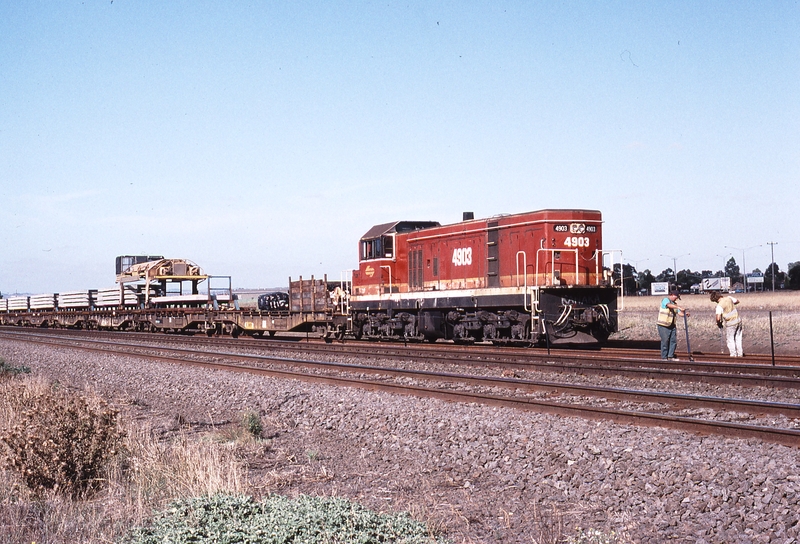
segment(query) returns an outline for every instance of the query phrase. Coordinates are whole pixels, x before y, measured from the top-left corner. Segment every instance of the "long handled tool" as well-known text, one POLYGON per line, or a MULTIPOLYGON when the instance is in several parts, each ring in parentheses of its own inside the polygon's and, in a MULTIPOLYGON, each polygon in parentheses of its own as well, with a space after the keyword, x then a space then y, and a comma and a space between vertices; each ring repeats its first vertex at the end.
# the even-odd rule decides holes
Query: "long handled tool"
POLYGON ((724 354, 727 346, 726 341, 724 328, 721 326, 719 326, 720 335, 721 341, 721 354, 724 354))
POLYGON ((688 319, 686 314, 684 311, 684 318, 686 337, 688 357, 690 362, 694 362, 694 357, 693 359, 690 343, 689 336, 688 319))

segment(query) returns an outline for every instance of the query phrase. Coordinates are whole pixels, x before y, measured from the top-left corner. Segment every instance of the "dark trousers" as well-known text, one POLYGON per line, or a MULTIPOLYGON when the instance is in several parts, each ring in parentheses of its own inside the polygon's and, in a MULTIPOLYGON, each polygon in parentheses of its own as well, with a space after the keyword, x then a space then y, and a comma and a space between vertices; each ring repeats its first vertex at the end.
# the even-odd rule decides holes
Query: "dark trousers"
POLYGON ((661 342, 661 358, 664 359, 675 357, 675 352, 677 345, 677 336, 675 327, 666 327, 659 325, 657 325, 658 330, 661 342))

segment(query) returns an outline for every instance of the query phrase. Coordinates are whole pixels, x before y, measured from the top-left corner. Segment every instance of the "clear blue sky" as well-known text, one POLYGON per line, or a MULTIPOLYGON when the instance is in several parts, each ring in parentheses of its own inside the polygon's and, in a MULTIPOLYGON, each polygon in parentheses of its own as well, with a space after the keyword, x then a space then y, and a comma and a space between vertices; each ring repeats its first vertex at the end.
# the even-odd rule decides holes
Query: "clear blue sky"
POLYGON ((800 191, 800 4, 796 2, 499 2, 236 2, 103 0, 0 3, 0 292, 66 291, 114 285, 114 257, 124 254, 155 254, 192 259, 211 274, 232 275, 235 287, 285 286, 289 276, 337 276, 356 265, 357 239, 374 224, 403 219, 457 222, 465 210, 480 217, 548 208, 589 208, 603 211, 605 248, 623 250, 625 259, 657 273, 677 262, 678 269, 718 270, 731 252, 741 266, 741 248, 763 245, 746 251, 747 269, 768 267, 772 240, 780 269, 800 259, 800 191))

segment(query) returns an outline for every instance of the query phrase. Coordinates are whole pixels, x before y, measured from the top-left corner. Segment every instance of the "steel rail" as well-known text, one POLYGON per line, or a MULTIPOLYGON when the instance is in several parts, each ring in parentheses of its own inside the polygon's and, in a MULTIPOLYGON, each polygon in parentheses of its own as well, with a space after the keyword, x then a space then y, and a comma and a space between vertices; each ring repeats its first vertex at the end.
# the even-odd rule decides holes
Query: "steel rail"
MULTIPOLYGON (((376 351, 368 346, 342 347, 337 345, 332 351, 328 344, 313 344, 310 350, 308 344, 299 345, 291 343, 283 347, 295 351, 313 351, 329 355, 333 350, 338 355, 350 355, 364 357, 394 357, 404 359, 419 357, 422 361, 459 366, 468 365, 493 365, 501 368, 578 374, 583 375, 610 375, 639 379, 668 380, 700 382, 705 384, 751 386, 791 389, 800 388, 800 367, 776 367, 741 364, 686 363, 692 366, 673 362, 662 365, 659 360, 589 358, 581 360, 579 356, 559 357, 547 358, 542 360, 530 355, 512 359, 500 354, 477 355, 468 351, 457 356, 439 349, 432 353, 426 349, 390 347, 381 347, 376 351), (659 368, 669 364, 671 368, 659 368)), ((36 332, 0 330, 0 334, 23 335, 44 334, 36 332)), ((238 347, 258 347, 254 345, 243 346, 238 340, 221 343, 238 347)), ((203 337, 199 343, 210 345, 219 345, 219 341, 209 342, 203 337)), ((171 336, 155 335, 154 340, 161 342, 171 336)), ((189 341, 187 337, 180 340, 189 341)))
POLYGON ((800 416, 800 405, 736 399, 727 399, 578 386, 497 378, 489 378, 449 374, 441 374, 424 371, 408 371, 339 363, 327 363, 286 358, 223 353, 117 343, 106 341, 69 339, 65 345, 61 339, 45 338, 33 338, 28 341, 103 353, 119 353, 156 360, 230 371, 247 372, 333 384, 340 384, 395 392, 414 391, 430 396, 463 402, 467 399, 479 399, 472 401, 528 409, 537 409, 544 412, 654 425, 665 422, 669 427, 702 432, 713 432, 716 427, 741 437, 754 437, 793 446, 800 446, 800 429, 786 429, 691 418, 680 416, 544 401, 522 397, 507 397, 464 391, 451 391, 338 376, 305 373, 288 370, 185 359, 173 356, 142 353, 142 350, 160 350, 174 353, 223 357, 242 360, 298 364, 315 368, 333 368, 353 372, 387 374, 399 377, 466 383, 483 386, 497 386, 555 391, 641 402, 663 402, 680 405, 783 415, 789 417, 800 416), (135 351, 119 350, 121 346, 135 351))
MULTIPOLYGON (((267 337, 255 338, 242 337, 235 339, 214 337, 210 338, 200 334, 192 335, 137 332, 89 331, 89 334, 118 335, 180 340, 201 343, 272 347, 309 351, 333 351, 370 356, 407 356, 411 355, 433 359, 438 357, 445 361, 513 364, 543 360, 563 362, 577 361, 584 365, 601 365, 607 368, 621 363, 631 366, 655 366, 661 369, 680 369, 693 372, 706 370, 730 373, 752 373, 766 375, 791 375, 800 377, 800 356, 776 356, 776 365, 772 365, 768 355, 750 355, 742 359, 726 361, 729 357, 693 353, 695 361, 665 361, 655 356, 654 351, 631 348, 554 349, 549 354, 541 348, 494 347, 485 345, 433 344, 370 341, 362 342, 338 342, 326 343, 317 339, 298 336, 292 339, 267 337)), ((60 334, 88 334, 85 330, 47 329, 60 334)), ((16 327, 0 327, 0 331, 21 332, 27 331, 16 327)))
POLYGON ((758 414, 783 415, 794 418, 800 417, 800 404, 796 404, 690 395, 615 388, 502 377, 480 376, 443 372, 396 368, 327 361, 315 361, 286 357, 244 354, 159 346, 147 346, 103 340, 71 340, 67 342, 85 342, 108 346, 116 352, 117 347, 132 348, 137 355, 142 350, 156 350, 189 355, 197 355, 252 362, 265 362, 320 369, 386 375, 401 378, 424 379, 487 387, 497 387, 607 398, 623 401, 662 403, 695 408, 702 407, 758 414))

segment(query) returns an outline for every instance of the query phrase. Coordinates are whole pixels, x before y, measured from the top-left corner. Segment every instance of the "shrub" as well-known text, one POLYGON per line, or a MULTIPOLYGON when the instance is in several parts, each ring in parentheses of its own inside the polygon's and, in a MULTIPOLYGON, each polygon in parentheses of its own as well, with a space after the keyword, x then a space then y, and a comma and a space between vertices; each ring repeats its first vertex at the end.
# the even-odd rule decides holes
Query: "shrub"
POLYGON ((196 543, 237 543, 286 544, 293 543, 316 544, 399 542, 408 544, 443 543, 444 539, 431 536, 423 523, 412 520, 407 514, 391 515, 379 514, 341 498, 325 498, 302 496, 295 500, 274 494, 260 503, 249 497, 216 495, 175 502, 159 515, 151 526, 134 530, 124 539, 125 544, 196 543))
POLYGON ((263 426, 261 418, 257 412, 249 411, 243 415, 242 422, 242 427, 244 430, 255 438, 261 438, 263 431, 263 426))
POLYGON ((28 374, 31 372, 30 368, 26 366, 22 366, 16 367, 9 365, 4 359, 0 358, 0 378, 5 377, 12 377, 17 376, 20 374, 28 374))
POLYGON ((35 493, 51 490, 67 495, 76 496, 99 488, 106 461, 114 454, 122 435, 117 426, 117 411, 95 396, 81 395, 52 385, 35 387, 33 383, 19 382, 3 390, 9 426, 0 433, 0 441, 6 445, 6 465, 17 472, 28 487, 35 493))

